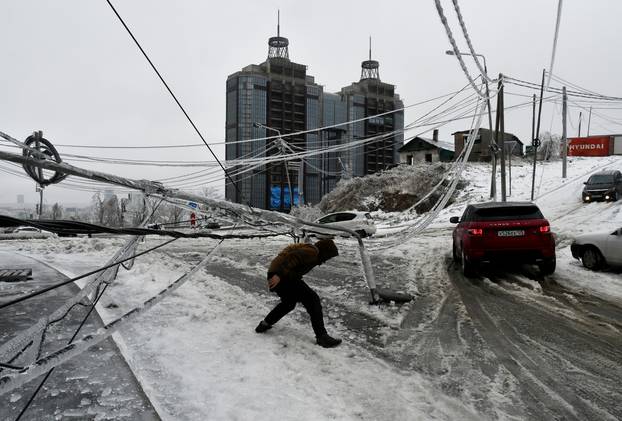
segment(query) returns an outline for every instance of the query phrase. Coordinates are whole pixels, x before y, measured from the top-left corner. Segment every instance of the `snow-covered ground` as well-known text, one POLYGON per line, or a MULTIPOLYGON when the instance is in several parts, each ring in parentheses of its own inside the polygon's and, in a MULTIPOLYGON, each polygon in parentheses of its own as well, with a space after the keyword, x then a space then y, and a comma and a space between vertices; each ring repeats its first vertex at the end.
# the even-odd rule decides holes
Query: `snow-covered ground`
MULTIPOLYGON (((482 415, 475 405, 448 395, 437 387, 429 376, 415 371, 398 369, 347 336, 340 348, 324 349, 315 345, 306 318, 286 317, 267 335, 254 334, 253 329, 276 301, 262 289, 269 257, 264 250, 275 250, 289 242, 287 237, 234 243, 220 259, 227 258, 258 284, 256 293, 231 284, 225 274, 215 275, 203 272, 141 318, 138 323, 118 333, 114 337, 152 402, 164 420, 193 419, 301 419, 370 419, 481 419, 482 415), (258 261, 236 260, 236 246, 240 256, 247 256, 249 250, 258 250, 258 261)), ((607 168, 622 168, 622 157, 570 158, 568 165, 568 179, 561 179, 561 161, 538 163, 535 188, 536 202, 550 222, 558 240, 556 280, 570 289, 586 291, 613 303, 622 303, 622 275, 614 272, 589 272, 570 256, 569 246, 574 236, 582 233, 613 230, 622 226, 621 202, 582 204, 580 198, 583 183, 591 172, 607 168)), ((424 248, 449 253, 451 241, 450 216, 460 215, 469 201, 487 201, 490 183, 489 164, 468 164, 464 177, 470 183, 456 202, 442 211, 437 219, 418 237, 387 249, 381 246, 422 218, 415 215, 379 214, 379 238, 367 240, 375 261, 393 257, 404 259, 413 271, 421 271, 405 289, 414 294, 434 290, 438 278, 426 278, 425 272, 433 270, 443 259, 433 262, 418 260, 424 248)), ((153 253, 140 258, 131 271, 122 271, 97 308, 105 322, 113 320, 155 294, 191 267, 191 262, 167 257, 166 253, 153 253)), ((72 277, 102 265, 124 243, 122 238, 53 238, 42 240, 0 242, 0 250, 14 251, 43 261, 72 277)), ((507 200, 528 200, 531 193, 531 164, 520 160, 512 166, 512 193, 507 200)), ((212 240, 180 240, 190 253, 201 255, 215 245, 212 240)), ((328 313, 328 332, 345 333, 328 313)), ((373 307, 365 311, 383 319, 384 308, 373 307)), ((402 311, 393 309, 397 318, 392 329, 400 328, 402 311)), ((499 394, 496 406, 503 409, 507 398, 499 394)), ((519 418, 498 410, 498 418, 519 418)), ((343 253, 338 259, 355 258, 356 253, 343 253)), ((159 243, 161 239, 148 239, 145 247, 159 243)), ((320 296, 331 291, 323 287, 318 289, 320 296)), ((382 268, 377 268, 377 278, 382 279, 382 268)), ((340 248, 351 243, 341 239, 340 248)))

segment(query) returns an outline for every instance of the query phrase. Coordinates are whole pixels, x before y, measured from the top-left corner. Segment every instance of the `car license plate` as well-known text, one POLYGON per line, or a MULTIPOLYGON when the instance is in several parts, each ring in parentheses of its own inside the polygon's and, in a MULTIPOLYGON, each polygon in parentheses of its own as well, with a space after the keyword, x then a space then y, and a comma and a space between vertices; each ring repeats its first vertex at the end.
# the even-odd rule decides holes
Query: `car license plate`
POLYGON ((525 232, 524 230, 502 230, 498 231, 498 236, 503 237, 511 237, 524 236, 525 232))

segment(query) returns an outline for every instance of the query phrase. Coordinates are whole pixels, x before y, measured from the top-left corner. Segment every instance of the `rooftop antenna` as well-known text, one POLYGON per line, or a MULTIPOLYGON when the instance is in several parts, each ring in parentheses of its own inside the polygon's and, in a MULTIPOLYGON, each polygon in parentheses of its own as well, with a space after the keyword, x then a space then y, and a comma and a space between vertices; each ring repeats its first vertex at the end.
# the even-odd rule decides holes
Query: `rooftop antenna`
POLYGON ((287 38, 280 36, 280 9, 277 12, 277 37, 270 37, 268 42, 269 46, 268 59, 277 58, 289 60, 289 56, 288 49, 289 42, 287 38))
POLYGON ((371 51, 371 35, 369 38, 369 59, 362 62, 361 67, 361 80, 368 79, 373 79, 380 80, 379 75, 379 62, 375 60, 372 60, 371 51))

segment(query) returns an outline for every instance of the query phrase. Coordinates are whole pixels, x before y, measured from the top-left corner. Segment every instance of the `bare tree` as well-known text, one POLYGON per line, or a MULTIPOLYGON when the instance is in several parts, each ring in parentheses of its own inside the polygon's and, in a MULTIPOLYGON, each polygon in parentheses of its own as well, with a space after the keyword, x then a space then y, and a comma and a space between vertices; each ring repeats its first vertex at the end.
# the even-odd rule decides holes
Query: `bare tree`
POLYGON ((122 226, 123 220, 122 214, 120 206, 119 201, 116 195, 112 195, 112 196, 104 200, 102 204, 103 214, 103 224, 107 226, 114 227, 122 226))
POLYGON ((219 199, 223 198, 221 191, 217 188, 213 186, 208 185, 201 188, 200 194, 205 197, 208 198, 215 199, 219 199))
POLYGON ((176 206, 171 204, 169 205, 168 206, 168 211, 169 221, 174 223, 176 224, 180 221, 182 220, 182 216, 184 215, 185 211, 182 207, 176 206))
POLYGON ((143 195, 142 201, 138 201, 134 202, 130 209, 131 215, 132 221, 131 219, 132 226, 137 226, 141 224, 146 215, 147 208, 144 196, 143 195))
POLYGON ((91 216, 92 220, 96 223, 103 224, 104 216, 104 211, 103 202, 100 193, 96 192, 92 197, 91 202, 91 216))
POLYGON ((52 205, 52 215, 51 215, 53 220, 61 219, 62 218, 63 210, 62 206, 57 203, 54 203, 53 207, 52 205))

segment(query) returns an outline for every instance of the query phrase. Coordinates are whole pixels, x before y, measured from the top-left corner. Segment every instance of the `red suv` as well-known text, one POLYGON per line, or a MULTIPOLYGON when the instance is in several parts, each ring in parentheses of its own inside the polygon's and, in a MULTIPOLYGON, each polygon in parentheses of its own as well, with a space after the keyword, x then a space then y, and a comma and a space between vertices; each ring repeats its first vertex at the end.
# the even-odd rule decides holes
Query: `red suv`
POLYGON ((455 262, 461 262, 464 276, 472 276, 479 263, 494 263, 506 261, 529 263, 537 263, 542 274, 547 275, 555 271, 556 263, 554 239, 550 229, 550 225, 536 205, 530 202, 490 202, 468 205, 461 218, 451 217, 450 222, 458 224, 453 232, 453 257, 455 262))

